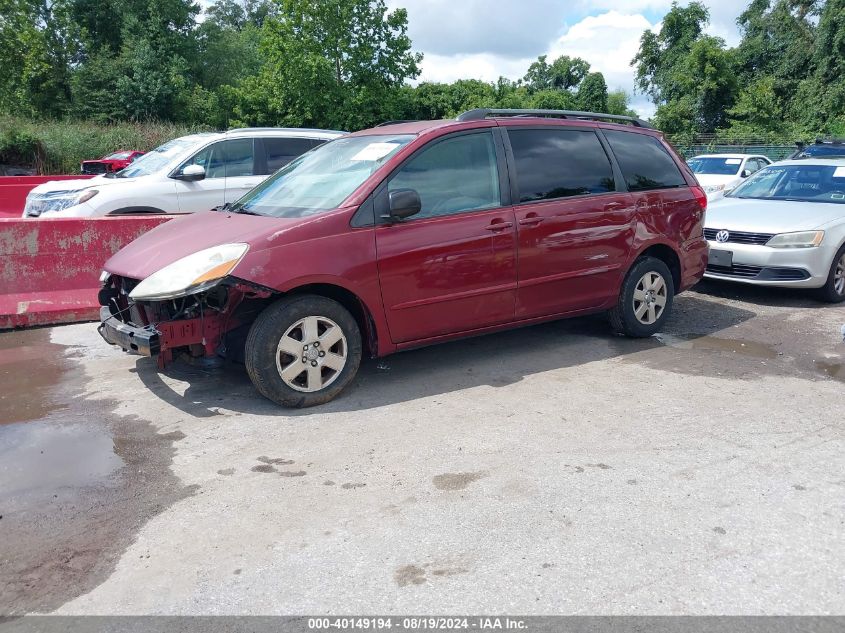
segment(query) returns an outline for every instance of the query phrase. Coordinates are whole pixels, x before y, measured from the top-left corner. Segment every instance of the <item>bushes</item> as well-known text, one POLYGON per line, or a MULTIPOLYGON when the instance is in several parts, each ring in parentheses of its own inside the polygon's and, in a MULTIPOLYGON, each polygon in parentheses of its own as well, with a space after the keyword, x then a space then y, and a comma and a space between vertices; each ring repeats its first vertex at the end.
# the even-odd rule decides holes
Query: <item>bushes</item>
POLYGON ((123 149, 135 149, 147 151, 170 139, 199 131, 200 127, 158 122, 101 125, 91 122, 67 121, 41 121, 35 122, 12 116, 0 116, 0 163, 34 167, 42 174, 78 174, 81 160, 99 158, 112 152, 123 149))

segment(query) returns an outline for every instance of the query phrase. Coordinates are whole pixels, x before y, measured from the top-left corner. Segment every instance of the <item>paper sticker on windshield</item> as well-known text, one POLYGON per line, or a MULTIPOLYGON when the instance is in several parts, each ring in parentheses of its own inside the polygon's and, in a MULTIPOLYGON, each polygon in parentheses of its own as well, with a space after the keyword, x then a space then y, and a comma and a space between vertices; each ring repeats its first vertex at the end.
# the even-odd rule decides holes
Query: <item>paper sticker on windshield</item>
POLYGON ((737 165, 741 164, 742 160, 740 159, 726 159, 725 164, 730 165, 737 165))
POLYGON ((845 167, 836 167, 836 168, 833 174, 833 178, 845 178, 845 167))
POLYGON ((376 142, 368 145, 351 158, 352 161, 376 161, 386 156, 396 149, 399 145, 398 143, 380 142, 376 142))

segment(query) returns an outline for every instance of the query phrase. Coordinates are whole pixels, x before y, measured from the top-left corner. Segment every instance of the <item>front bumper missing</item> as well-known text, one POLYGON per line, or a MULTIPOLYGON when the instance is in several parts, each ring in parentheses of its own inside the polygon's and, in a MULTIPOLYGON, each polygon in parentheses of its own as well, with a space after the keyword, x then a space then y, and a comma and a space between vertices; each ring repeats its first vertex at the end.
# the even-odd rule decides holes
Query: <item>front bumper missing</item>
POLYGON ((160 333, 150 327, 146 328, 139 328, 120 321, 112 315, 108 307, 102 307, 100 313, 101 323, 98 327, 98 332, 106 342, 121 347, 124 351, 136 353, 148 357, 158 356, 161 351, 161 344, 160 333))

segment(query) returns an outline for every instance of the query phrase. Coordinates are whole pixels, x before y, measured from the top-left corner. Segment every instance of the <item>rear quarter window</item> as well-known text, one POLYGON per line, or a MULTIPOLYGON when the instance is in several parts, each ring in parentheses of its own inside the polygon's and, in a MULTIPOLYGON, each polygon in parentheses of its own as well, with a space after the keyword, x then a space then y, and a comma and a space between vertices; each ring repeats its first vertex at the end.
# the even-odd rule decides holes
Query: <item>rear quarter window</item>
POLYGON ((605 135, 617 160, 629 190, 638 191, 682 187, 687 184, 674 160, 659 140, 651 135, 611 130, 605 130, 605 135))
POLYGON ((515 159, 518 186, 520 191, 520 203, 610 192, 616 190, 611 163, 594 131, 550 129, 509 129, 508 134, 515 159))

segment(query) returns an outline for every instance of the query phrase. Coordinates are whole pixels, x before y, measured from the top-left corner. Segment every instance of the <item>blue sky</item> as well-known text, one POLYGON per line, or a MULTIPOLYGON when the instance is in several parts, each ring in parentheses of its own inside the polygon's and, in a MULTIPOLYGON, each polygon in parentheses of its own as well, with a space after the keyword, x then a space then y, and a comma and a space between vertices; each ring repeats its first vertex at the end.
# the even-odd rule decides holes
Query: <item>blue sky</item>
MULTIPOLYGON (((473 78, 494 81, 500 76, 516 79, 522 76, 530 63, 539 55, 546 54, 551 58, 565 54, 582 57, 596 70, 603 72, 610 89, 621 88, 632 95, 632 105, 641 115, 650 116, 654 107, 641 95, 634 94, 634 71, 628 64, 636 52, 643 30, 659 28, 660 21, 671 6, 671 0, 498 0, 387 0, 390 7, 405 7, 409 15, 409 33, 416 49, 425 54, 420 81, 452 81, 459 78, 473 78)), ((749 0, 704 0, 711 13, 710 33, 724 38, 729 45, 735 45, 740 37, 734 22, 749 0)))

